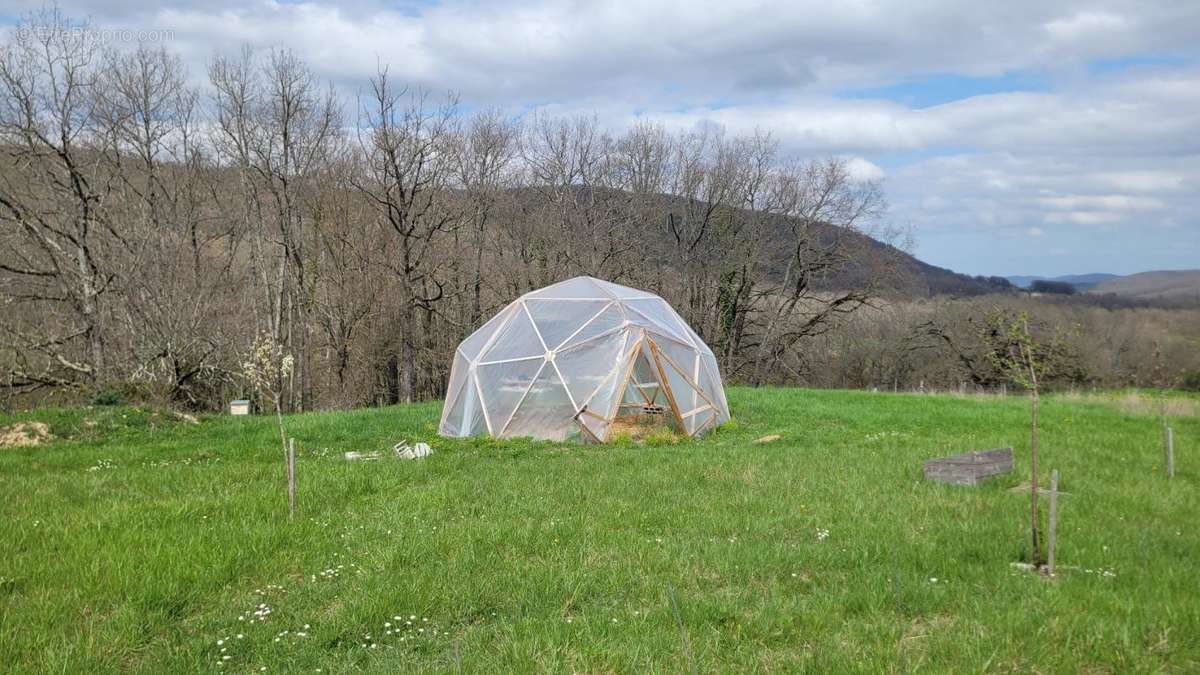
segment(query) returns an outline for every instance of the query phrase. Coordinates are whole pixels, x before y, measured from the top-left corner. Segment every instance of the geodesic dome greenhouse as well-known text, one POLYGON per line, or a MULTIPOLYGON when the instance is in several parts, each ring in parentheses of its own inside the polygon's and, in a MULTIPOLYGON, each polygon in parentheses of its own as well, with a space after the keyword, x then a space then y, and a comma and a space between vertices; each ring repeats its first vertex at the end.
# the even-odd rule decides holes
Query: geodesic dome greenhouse
POLYGON ((591 277, 576 277, 526 294, 511 303, 463 341, 455 352, 440 427, 441 435, 457 437, 483 435, 561 440, 577 437, 584 441, 604 442, 630 421, 668 427, 689 437, 697 437, 730 419, 716 358, 706 344, 664 300, 656 295, 591 277))

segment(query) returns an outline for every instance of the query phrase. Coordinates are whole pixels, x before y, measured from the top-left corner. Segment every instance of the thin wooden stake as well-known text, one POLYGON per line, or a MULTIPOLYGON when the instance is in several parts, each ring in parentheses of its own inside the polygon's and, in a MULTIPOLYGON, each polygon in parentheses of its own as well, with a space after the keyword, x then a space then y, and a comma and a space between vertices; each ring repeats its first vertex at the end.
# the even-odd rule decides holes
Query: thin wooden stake
POLYGON ((288 497, 289 513, 289 517, 294 516, 296 508, 296 486, 295 463, 295 452, 294 439, 289 439, 288 443, 287 464, 288 497))
POLYGON ((668 594, 671 608, 676 620, 682 639, 684 651, 690 666, 691 672, 695 673, 699 672, 692 652, 688 635, 681 613, 675 591, 672 585, 668 585, 668 594))
POLYGON ((1049 499, 1049 515, 1047 537, 1047 569, 1049 576, 1054 576, 1055 566, 1056 538, 1057 509, 1058 491, 1058 482, 1059 474, 1057 470, 1053 470, 1051 476, 1049 499))
POLYGON ((1166 457, 1166 468, 1168 478, 1173 478, 1175 473, 1174 464, 1173 431, 1172 427, 1166 427, 1166 445, 1165 449, 1166 457))

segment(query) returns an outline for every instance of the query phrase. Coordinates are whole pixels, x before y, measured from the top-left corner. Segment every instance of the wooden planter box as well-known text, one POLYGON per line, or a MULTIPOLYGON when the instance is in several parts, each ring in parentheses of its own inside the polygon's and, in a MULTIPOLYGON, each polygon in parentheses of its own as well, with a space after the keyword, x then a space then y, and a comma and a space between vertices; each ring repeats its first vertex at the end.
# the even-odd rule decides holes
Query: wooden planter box
POLYGON ((926 461, 923 466, 924 479, 959 485, 976 485, 982 480, 992 476, 1011 472, 1013 467, 1013 448, 1001 448, 982 451, 977 451, 926 461))

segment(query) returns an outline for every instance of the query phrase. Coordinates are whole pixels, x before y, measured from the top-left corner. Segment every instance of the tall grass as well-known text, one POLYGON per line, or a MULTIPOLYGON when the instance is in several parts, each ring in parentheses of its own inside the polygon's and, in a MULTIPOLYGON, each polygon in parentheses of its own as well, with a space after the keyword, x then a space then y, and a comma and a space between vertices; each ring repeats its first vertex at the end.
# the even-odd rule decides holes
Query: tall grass
POLYGON ((1100 400, 1046 397, 1042 414, 1042 463, 1062 473, 1057 580, 1048 580, 1011 566, 1027 554, 1028 494, 1009 492, 1027 473, 1027 402, 1019 398, 928 396, 771 389, 730 389, 735 421, 698 443, 626 443, 608 447, 435 438, 438 404, 290 417, 287 428, 298 440, 299 513, 289 522, 282 464, 271 419, 215 417, 194 425, 142 408, 52 410, 19 417, 46 421, 59 441, 0 454, 0 661, 6 671, 269 672, 531 671, 1092 672, 1194 672, 1200 668, 1200 573, 1198 417, 1176 418, 1178 476, 1164 478, 1158 419, 1100 400), (1018 453, 1015 472, 976 489, 922 483, 921 460, 964 450, 1012 445, 1018 453), (346 462, 343 451, 384 451, 401 438, 431 441, 437 453, 421 461, 346 462), (755 446, 750 441, 770 433, 783 438, 755 446))

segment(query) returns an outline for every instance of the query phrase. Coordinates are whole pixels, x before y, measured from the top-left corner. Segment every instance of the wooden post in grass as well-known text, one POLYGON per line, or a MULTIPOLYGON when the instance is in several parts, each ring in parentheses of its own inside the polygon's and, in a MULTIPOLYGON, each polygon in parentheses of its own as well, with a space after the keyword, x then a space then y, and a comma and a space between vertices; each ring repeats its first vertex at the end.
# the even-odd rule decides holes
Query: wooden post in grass
POLYGON ((1049 512, 1047 536, 1047 571, 1049 576, 1054 576, 1055 564, 1058 487, 1059 474, 1057 470, 1053 470, 1051 476, 1049 499, 1049 512))
POLYGON ((295 464, 295 452, 294 439, 288 439, 287 458, 287 472, 289 517, 294 516, 296 505, 296 487, 295 464))
POLYGON ((1173 430, 1171 427, 1170 427, 1166 427, 1165 448, 1165 459, 1167 476, 1172 479, 1175 473, 1174 466, 1173 430))

